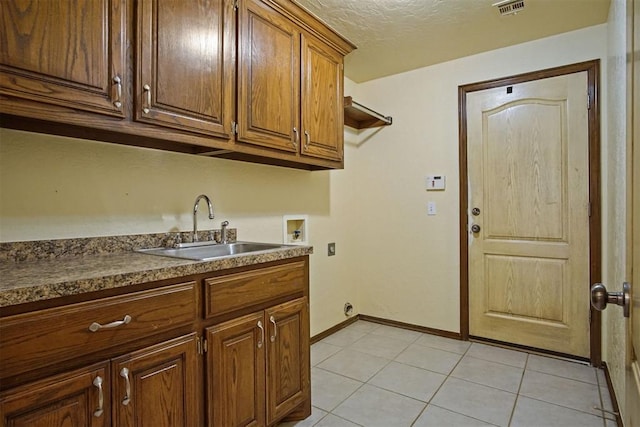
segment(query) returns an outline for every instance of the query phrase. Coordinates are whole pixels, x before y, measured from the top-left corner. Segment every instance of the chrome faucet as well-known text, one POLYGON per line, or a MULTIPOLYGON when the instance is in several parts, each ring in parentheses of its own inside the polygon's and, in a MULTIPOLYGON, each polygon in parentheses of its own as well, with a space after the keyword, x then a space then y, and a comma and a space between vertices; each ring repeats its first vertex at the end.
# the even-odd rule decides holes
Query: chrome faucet
POLYGON ((229 222, 227 221, 223 221, 221 224, 221 230, 220 243, 222 244, 226 244, 228 243, 227 232, 227 227, 229 224, 229 222))
POLYGON ((197 225, 197 212, 200 200, 203 199, 205 200, 208 206, 209 215, 209 219, 213 219, 215 218, 212 204, 208 196, 201 194, 196 199, 194 204, 193 213, 193 229, 192 242, 198 242, 197 225))

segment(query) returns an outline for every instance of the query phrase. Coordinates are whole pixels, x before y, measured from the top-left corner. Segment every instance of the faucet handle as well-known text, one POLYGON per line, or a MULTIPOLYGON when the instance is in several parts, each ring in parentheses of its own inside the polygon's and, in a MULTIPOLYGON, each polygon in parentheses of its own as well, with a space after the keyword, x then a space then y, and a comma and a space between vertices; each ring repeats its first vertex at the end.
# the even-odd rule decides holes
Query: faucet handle
POLYGON ((228 243, 227 234, 227 226, 229 225, 229 221, 224 221, 221 223, 220 238, 220 243, 222 244, 226 244, 228 243))

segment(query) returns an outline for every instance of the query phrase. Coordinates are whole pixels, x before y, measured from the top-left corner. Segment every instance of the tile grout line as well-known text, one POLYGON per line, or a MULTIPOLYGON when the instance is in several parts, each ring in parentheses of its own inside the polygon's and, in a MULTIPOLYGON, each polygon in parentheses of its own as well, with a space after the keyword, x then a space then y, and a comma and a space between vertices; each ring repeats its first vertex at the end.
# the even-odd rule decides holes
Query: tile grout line
POLYGON ((521 396, 521 394, 520 394, 524 380, 524 377, 526 372, 530 354, 525 352, 526 356, 527 354, 524 366, 522 371, 522 375, 520 381, 513 407, 509 418, 508 425, 509 426, 512 424, 515 413, 516 407, 521 396))
MULTIPOLYGON (((432 403, 431 402, 437 394, 441 389, 449 377, 451 373, 470 349, 471 345, 469 345, 466 350, 461 354, 457 353, 460 357, 456 364, 445 377, 445 378, 442 382, 433 393, 426 403, 425 407, 423 409, 414 420, 411 424, 412 427, 432 403)), ((434 372, 428 370, 425 371, 434 372)), ((433 348, 432 346, 428 348, 433 348)), ((400 361, 396 363, 401 363, 400 361)), ((437 406, 436 404, 432 406, 437 406)))
MULTIPOLYGON (((606 416, 605 412, 604 411, 604 402, 602 396, 602 390, 600 386, 600 380, 597 370, 595 373, 597 386, 598 390, 598 395, 600 403, 600 411, 602 415, 603 427, 607 427, 606 416)), ((596 369, 598 368, 593 368, 596 369)))

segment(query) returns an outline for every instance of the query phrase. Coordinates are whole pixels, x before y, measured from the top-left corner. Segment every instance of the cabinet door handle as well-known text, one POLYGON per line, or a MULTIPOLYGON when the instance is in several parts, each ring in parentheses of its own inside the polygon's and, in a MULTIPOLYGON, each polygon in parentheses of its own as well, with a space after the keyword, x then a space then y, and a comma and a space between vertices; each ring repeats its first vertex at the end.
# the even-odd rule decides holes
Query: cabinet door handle
POLYGON ((273 325, 273 329, 274 333, 270 338, 271 343, 272 342, 275 342, 277 335, 277 325, 274 316, 270 316, 270 321, 273 325))
POLYGON ((294 135, 294 139, 293 146, 296 147, 299 141, 299 132, 295 126, 293 129, 294 135))
POLYGON ((128 405, 130 403, 131 397, 131 388, 129 376, 129 369, 125 367, 120 372, 120 376, 124 378, 125 380, 125 395, 122 401, 123 406, 124 405, 128 405))
POLYGON ((258 321, 257 323, 257 327, 260 329, 261 333, 261 337, 259 342, 258 343, 258 348, 260 348, 263 346, 265 334, 264 329, 262 322, 263 321, 258 321))
POLYGON ((121 96, 122 98, 122 85, 121 78, 117 75, 113 78, 113 82, 115 87, 115 97, 113 103, 114 106, 119 109, 122 107, 121 96))
POLYGON ((151 102, 151 87, 147 84, 146 83, 143 87, 145 94, 146 101, 146 105, 144 106, 143 107, 143 111, 146 115, 150 112, 151 102))
POLYGON ((107 325, 102 325, 96 322, 94 322, 89 326, 89 330, 92 332, 96 332, 102 329, 109 329, 118 327, 130 323, 132 319, 130 315, 129 316, 128 314, 124 316, 123 320, 116 321, 106 324, 107 325))
POLYGON ((93 412, 94 417, 99 417, 103 414, 104 410, 103 411, 104 405, 104 396, 102 384, 103 384, 103 379, 99 376, 98 376, 94 379, 93 384, 98 390, 98 408, 93 412))
POLYGON ((306 129, 304 132, 306 138, 305 139, 305 148, 309 148, 308 147, 310 143, 310 135, 308 131, 306 129))

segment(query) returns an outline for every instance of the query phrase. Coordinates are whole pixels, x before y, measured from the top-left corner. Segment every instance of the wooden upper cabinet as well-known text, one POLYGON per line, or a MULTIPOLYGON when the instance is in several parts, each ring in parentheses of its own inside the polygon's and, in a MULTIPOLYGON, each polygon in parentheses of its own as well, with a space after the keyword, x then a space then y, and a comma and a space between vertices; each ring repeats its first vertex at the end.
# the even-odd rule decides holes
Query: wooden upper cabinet
POLYGON ((90 0, 56 1, 47 0, 31 1, 1 0, 0 5, 0 94, 18 98, 114 116, 123 117, 124 75, 127 7, 125 0, 90 0))
POLYGON ((301 119, 303 135, 303 142, 301 146, 301 154, 325 159, 341 161, 343 157, 344 122, 343 103, 343 56, 324 43, 309 35, 302 35, 302 79, 301 83, 302 91, 301 97, 302 101, 301 119))
POLYGON ((286 10, 276 8, 272 2, 257 0, 246 0, 240 10, 239 23, 240 28, 238 69, 239 77, 238 126, 238 142, 267 147, 294 154, 298 160, 304 162, 305 157, 341 162, 343 158, 343 54, 314 36, 298 22, 285 17, 286 10))
POLYGON ((183 0, 139 0, 138 5, 137 31, 138 47, 136 64, 135 107, 135 120, 198 133, 230 138, 235 106, 234 90, 235 84, 235 14, 232 0, 187 1, 183 0))
POLYGON ((294 153, 298 152, 299 131, 300 73, 299 67, 300 31, 296 25, 259 0, 245 0, 239 11, 239 21, 240 31, 238 71, 239 75, 238 100, 238 141, 277 149, 294 153))

